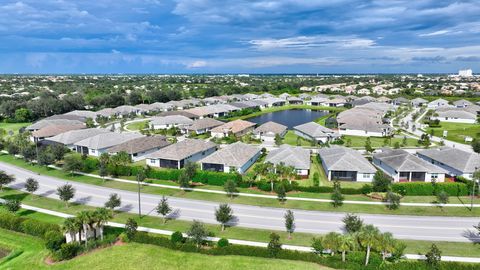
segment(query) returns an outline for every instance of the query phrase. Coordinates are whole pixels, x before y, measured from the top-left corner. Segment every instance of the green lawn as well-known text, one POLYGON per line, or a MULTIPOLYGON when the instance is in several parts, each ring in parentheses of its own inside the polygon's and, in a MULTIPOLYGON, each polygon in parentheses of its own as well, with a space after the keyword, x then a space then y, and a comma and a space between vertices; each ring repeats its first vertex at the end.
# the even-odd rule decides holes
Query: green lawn
POLYGON ((48 255, 48 251, 44 247, 43 241, 37 238, 14 232, 0 229, 0 248, 5 248, 13 251, 9 257, 0 260, 0 269, 73 269, 77 270, 86 269, 198 269, 204 269, 212 267, 218 269, 273 269, 277 270, 304 269, 331 269, 316 264, 303 262, 283 260, 276 260, 260 258, 240 256, 211 256, 194 253, 186 253, 146 244, 130 243, 123 245, 118 245, 96 250, 70 260, 50 265, 45 264, 45 259, 48 255))
POLYGON ((226 119, 227 120, 246 119, 254 117, 268 113, 279 111, 294 109, 306 109, 317 110, 338 111, 342 111, 347 109, 340 107, 327 107, 321 106, 299 105, 284 105, 286 106, 273 107, 267 108, 257 112, 250 114, 238 117, 234 117, 226 119))
POLYGON ((133 131, 137 131, 139 130, 146 129, 147 125, 148 122, 149 124, 149 121, 145 120, 147 121, 141 121, 132 123, 127 125, 126 128, 127 129, 133 131))
POLYGON ((435 128, 427 128, 426 131, 429 135, 433 129, 434 136, 443 137, 443 132, 444 130, 448 131, 447 137, 446 139, 460 143, 465 143, 465 136, 469 136, 473 138, 480 138, 480 124, 472 124, 458 123, 440 122, 441 127, 435 128))
MULTIPOLYGON (((364 148, 367 137, 359 136, 343 135, 343 140, 345 143, 345 147, 347 144, 347 140, 350 139, 351 141, 351 147, 355 147, 364 148)), ((379 137, 370 137, 372 147, 375 148, 379 148, 384 146, 384 142, 385 138, 379 137)), ((390 141, 388 146, 389 146, 393 147, 397 141, 398 142, 402 145, 403 140, 403 136, 399 138, 396 137, 391 139, 391 144, 390 141)), ((406 147, 412 147, 417 146, 417 140, 412 138, 407 138, 407 142, 406 147)))
MULTIPOLYGON (((199 192, 186 192, 179 190, 147 186, 143 186, 142 192, 148 194, 154 194, 186 198, 210 201, 222 203, 234 203, 272 207, 295 209, 362 213, 383 214, 418 215, 460 216, 478 216, 480 213, 480 208, 475 208, 472 212, 468 208, 468 198, 458 198, 465 203, 465 207, 447 207, 443 209, 436 207, 417 207, 403 206, 396 210, 388 210, 385 206, 379 205, 363 205, 345 204, 341 207, 335 208, 329 203, 289 200, 283 204, 279 203, 277 200, 265 198, 255 198, 243 196, 236 197, 232 200, 225 195, 199 192)), ((133 191, 137 190, 136 184, 124 183, 113 181, 103 181, 102 179, 78 175, 73 176, 62 171, 35 166, 27 164, 21 160, 13 158, 7 155, 0 155, 0 161, 5 161, 29 170, 63 179, 112 188, 133 191)), ((330 198, 330 194, 324 193, 290 192, 287 196, 298 197, 319 198, 323 199, 330 198)), ((345 195, 345 200, 359 200, 363 201, 372 199, 362 195, 345 195)), ((432 202, 431 197, 418 197, 418 200, 425 202, 432 202)), ((457 202, 455 197, 449 199, 451 203, 457 202)), ((247 191, 252 191, 249 189, 238 189, 242 192, 247 191)), ((346 188, 348 183, 341 183, 346 188)), ((217 187, 217 189, 222 189, 222 187, 217 187)), ((477 198, 476 203, 480 202, 477 198)))
POLYGON ((288 130, 283 139, 283 143, 286 144, 292 145, 293 146, 297 146, 297 141, 299 137, 300 139, 300 145, 303 146, 311 146, 311 142, 303 138, 302 138, 295 134, 296 133, 292 130, 288 130))
POLYGON ((8 134, 11 131, 15 133, 15 134, 18 133, 19 129, 23 127, 29 126, 32 123, 8 123, 0 122, 0 129, 4 129, 8 134))

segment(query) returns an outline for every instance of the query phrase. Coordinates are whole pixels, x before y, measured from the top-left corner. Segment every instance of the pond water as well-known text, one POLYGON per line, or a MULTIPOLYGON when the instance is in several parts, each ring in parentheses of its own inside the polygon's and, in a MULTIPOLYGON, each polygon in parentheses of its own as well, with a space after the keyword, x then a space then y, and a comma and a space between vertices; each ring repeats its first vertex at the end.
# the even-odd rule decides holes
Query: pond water
POLYGON ((290 109, 292 110, 287 110, 268 113, 258 116, 247 119, 246 120, 256 123, 260 125, 269 121, 272 121, 286 126, 290 129, 298 125, 313 121, 316 119, 329 114, 329 111, 318 110, 298 109, 290 109))

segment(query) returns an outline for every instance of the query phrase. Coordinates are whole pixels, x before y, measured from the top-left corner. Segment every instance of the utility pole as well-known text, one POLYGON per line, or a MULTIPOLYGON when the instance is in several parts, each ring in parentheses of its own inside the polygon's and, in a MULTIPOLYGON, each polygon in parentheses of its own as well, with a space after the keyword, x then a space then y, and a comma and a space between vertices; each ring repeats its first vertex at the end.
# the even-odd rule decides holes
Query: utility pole
POLYGON ((139 218, 141 218, 141 201, 140 186, 140 182, 138 178, 137 177, 138 191, 138 206, 139 214, 139 218))
POLYGON ((473 205, 475 194, 475 190, 477 181, 476 176, 477 178, 477 169, 479 168, 475 167, 475 171, 472 178, 473 184, 471 195, 471 209, 469 210, 473 211, 473 205))

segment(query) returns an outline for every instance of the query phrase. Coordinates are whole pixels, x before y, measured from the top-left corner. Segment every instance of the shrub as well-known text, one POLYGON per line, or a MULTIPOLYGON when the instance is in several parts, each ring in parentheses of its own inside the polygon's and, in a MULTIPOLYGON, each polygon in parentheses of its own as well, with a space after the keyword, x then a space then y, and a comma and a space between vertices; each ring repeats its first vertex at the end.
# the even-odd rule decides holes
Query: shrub
POLYGON ((95 170, 99 167, 99 161, 97 158, 87 157, 83 159, 83 163, 82 172, 89 173, 93 172, 95 170))
POLYGON ((407 183, 396 183, 392 185, 392 191, 400 194, 404 193, 404 195, 411 196, 430 196, 434 195, 434 191, 440 192, 442 191, 446 192, 450 196, 465 196, 469 195, 468 185, 460 182, 452 182, 436 183, 435 186, 431 183, 419 182, 411 182, 407 183))
POLYGON ((8 212, 0 212, 0 227, 9 230, 17 231, 21 231, 21 223, 22 223, 24 219, 15 215, 15 214, 8 212))
POLYGON ((185 240, 185 238, 184 238, 182 233, 179 231, 174 232, 171 236, 170 241, 175 244, 178 243, 183 243, 185 240))
POLYGON ((73 258, 80 252, 81 248, 80 244, 76 242, 72 242, 70 243, 66 243, 62 244, 60 248, 54 255, 54 259, 58 261, 67 260, 73 258))
POLYGON ((32 219, 28 219, 24 221, 23 221, 21 225, 22 232, 23 232, 30 235, 43 238, 44 237, 45 237, 47 232, 52 231, 60 232, 61 230, 59 226, 55 224, 45 222, 37 220, 32 219))
POLYGON ((228 239, 224 238, 222 238, 217 242, 217 246, 220 248, 223 248, 229 246, 229 242, 228 239))
POLYGON ((365 195, 371 193, 372 191, 372 186, 368 184, 364 184, 361 189, 361 193, 365 195))
POLYGON ((63 234, 57 231, 50 231, 46 232, 44 237, 45 239, 45 245, 48 250, 53 251, 59 250, 61 247, 61 245, 65 243, 65 238, 63 234))

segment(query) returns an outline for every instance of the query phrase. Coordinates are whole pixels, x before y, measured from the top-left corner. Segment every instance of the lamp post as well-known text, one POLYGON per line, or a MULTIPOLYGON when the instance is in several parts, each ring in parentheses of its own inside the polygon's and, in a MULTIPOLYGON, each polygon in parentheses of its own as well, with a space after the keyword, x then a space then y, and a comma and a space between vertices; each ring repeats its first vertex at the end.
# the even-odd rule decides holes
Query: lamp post
POLYGON ((475 167, 475 170, 472 178, 473 184, 471 195, 471 211, 473 211, 473 205, 475 194, 475 190, 477 181, 476 176, 477 178, 477 169, 479 168, 475 167))

